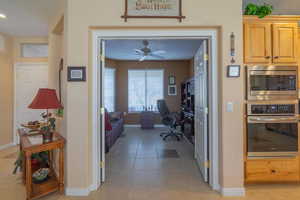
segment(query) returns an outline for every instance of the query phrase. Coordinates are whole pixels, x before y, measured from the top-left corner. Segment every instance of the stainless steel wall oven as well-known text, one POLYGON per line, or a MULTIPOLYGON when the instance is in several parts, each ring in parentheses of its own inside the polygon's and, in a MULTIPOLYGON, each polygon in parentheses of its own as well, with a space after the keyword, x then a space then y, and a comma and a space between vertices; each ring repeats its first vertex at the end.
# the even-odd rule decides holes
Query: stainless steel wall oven
POLYGON ((248 157, 266 157, 289 156, 296 156, 298 153, 298 135, 299 131, 298 118, 298 103, 295 101, 288 103, 271 104, 263 103, 251 103, 247 105, 248 116, 247 121, 247 151, 248 157))

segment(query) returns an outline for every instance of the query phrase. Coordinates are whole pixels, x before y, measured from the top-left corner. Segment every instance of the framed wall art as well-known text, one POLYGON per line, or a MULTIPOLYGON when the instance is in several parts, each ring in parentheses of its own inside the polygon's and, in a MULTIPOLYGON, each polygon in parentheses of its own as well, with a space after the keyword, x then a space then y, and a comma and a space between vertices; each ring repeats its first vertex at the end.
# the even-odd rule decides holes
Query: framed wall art
POLYGON ((182 0, 125 0, 125 11, 123 16, 121 16, 125 21, 126 22, 128 18, 171 18, 178 19, 180 23, 181 21, 186 17, 182 15, 182 0))
POLYGON ((80 67, 68 67, 68 81, 71 82, 82 82, 86 81, 86 67, 82 67, 84 66, 80 67))
POLYGON ((240 65, 229 65, 227 68, 227 77, 231 78, 235 78, 240 77, 240 65))
POLYGON ((169 85, 175 85, 176 84, 176 80, 175 76, 169 76, 169 85))
POLYGON ((168 95, 171 96, 176 96, 177 94, 177 89, 176 85, 169 85, 168 88, 168 95))

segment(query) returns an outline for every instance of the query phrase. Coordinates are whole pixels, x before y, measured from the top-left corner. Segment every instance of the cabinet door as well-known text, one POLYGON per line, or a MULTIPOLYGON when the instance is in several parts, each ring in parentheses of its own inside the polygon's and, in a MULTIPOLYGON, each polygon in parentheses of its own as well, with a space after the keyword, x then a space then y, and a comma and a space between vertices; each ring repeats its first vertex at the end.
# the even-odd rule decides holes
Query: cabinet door
MULTIPOLYGON (((298 29, 298 45, 300 45, 300 26, 298 29)), ((297 50, 298 57, 297 61, 298 59, 298 66, 300 63, 300 50, 297 50)), ((298 84, 299 86, 298 87, 300 88, 300 81, 298 77, 298 84)), ((300 71, 298 68, 298 74, 299 72, 298 76, 299 78, 300 76, 300 71)))
POLYGON ((247 63, 253 63, 268 64, 272 62, 272 46, 271 39, 272 41, 271 32, 271 23, 246 23, 244 26, 244 62, 247 63))
POLYGON ((277 64, 284 63, 297 63, 297 55, 298 33, 298 28, 296 23, 277 23, 273 24, 273 63, 277 64))

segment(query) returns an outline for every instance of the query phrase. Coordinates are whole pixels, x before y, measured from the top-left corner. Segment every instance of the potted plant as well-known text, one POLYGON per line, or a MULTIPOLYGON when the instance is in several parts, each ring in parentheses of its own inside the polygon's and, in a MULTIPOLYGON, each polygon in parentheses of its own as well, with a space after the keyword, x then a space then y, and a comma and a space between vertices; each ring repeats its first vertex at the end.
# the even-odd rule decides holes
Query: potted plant
MULTIPOLYGON (((32 154, 31 159, 31 164, 32 168, 47 167, 49 166, 49 151, 43 151, 45 152, 36 153, 32 154)), ((17 174, 16 173, 18 170, 23 168, 23 162, 24 156, 22 152, 21 153, 20 151, 17 159, 14 164, 15 166, 14 171, 13 169, 13 174, 17 174)))
POLYGON ((53 137, 53 133, 55 130, 56 126, 55 124, 56 120, 52 115, 51 113, 42 113, 42 117, 47 120, 45 124, 41 126, 40 131, 43 135, 43 141, 44 143, 51 142, 53 137))
POLYGON ((49 142, 52 140, 53 133, 53 129, 55 129, 55 119, 50 117, 53 115, 47 111, 50 109, 58 109, 62 108, 62 106, 57 97, 56 92, 54 89, 42 88, 40 88, 37 94, 30 105, 29 104, 28 108, 33 109, 46 109, 46 113, 43 113, 42 116, 46 122, 45 124, 41 126, 41 132, 43 135, 43 139, 44 143, 49 142))
POLYGON ((264 17, 269 15, 272 14, 273 10, 273 6, 269 4, 264 3, 263 5, 259 5, 252 3, 248 3, 245 9, 245 10, 244 14, 247 15, 255 15, 259 17, 260 18, 264 18, 264 17))

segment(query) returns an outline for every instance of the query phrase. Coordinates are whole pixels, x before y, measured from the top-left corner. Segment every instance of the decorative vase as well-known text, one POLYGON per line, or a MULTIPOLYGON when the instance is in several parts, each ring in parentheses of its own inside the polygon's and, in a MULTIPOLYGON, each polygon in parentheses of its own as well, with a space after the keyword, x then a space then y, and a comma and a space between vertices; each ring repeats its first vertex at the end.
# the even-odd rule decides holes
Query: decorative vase
POLYGON ((43 135, 43 143, 47 143, 52 142, 53 138, 53 132, 49 131, 45 132, 41 135, 43 135))
POLYGON ((31 165, 32 169, 38 169, 40 163, 39 162, 37 159, 32 159, 31 161, 31 165))

